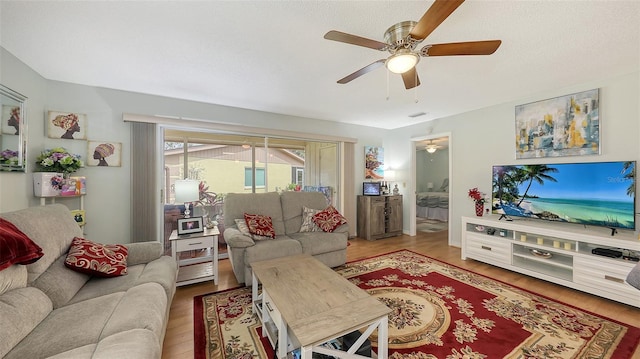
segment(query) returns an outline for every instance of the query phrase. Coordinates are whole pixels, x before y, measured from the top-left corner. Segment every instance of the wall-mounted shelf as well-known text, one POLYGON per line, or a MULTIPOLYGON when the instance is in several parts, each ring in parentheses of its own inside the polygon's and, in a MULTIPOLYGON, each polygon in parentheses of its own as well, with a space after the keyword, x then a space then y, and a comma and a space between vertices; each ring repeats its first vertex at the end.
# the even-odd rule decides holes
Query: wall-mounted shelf
POLYGON ((609 228, 583 227, 578 225, 528 220, 500 221, 496 215, 486 217, 462 217, 462 259, 470 258, 569 287, 638 307, 640 307, 640 292, 625 282, 626 276, 637 263, 623 258, 611 258, 591 253, 594 248, 605 248, 618 250, 623 253, 640 255, 640 241, 632 231, 623 231, 611 237, 609 228))

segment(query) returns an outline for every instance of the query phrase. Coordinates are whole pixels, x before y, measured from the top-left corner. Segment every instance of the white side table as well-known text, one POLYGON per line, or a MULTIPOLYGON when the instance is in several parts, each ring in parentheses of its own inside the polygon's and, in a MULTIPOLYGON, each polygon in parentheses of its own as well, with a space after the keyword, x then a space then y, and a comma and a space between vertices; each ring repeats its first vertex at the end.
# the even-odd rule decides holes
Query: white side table
POLYGON ((179 267, 178 278, 176 285, 179 286, 212 280, 214 281, 214 285, 218 285, 218 238, 219 232, 217 227, 206 229, 204 232, 178 236, 177 230, 173 230, 169 238, 172 246, 172 255, 177 262, 179 267), (179 258, 179 252, 206 249, 213 248, 213 255, 181 260, 179 258))

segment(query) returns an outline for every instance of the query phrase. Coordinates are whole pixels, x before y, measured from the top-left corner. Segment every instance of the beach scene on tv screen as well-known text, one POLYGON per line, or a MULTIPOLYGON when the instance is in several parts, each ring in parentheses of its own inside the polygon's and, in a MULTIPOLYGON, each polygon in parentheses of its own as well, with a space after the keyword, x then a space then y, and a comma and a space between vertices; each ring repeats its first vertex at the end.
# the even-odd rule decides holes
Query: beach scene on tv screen
POLYGON ((635 229, 635 161, 575 163, 565 164, 493 166, 492 213, 518 217, 526 217, 554 221, 620 228, 635 229))

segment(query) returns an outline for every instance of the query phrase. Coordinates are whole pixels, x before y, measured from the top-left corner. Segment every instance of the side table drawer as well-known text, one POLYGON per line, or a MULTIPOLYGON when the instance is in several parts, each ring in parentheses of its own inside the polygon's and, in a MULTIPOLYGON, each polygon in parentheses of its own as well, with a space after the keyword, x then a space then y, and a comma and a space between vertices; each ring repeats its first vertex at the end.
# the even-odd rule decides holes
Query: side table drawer
POLYGON ((205 236, 202 237, 178 239, 176 243, 177 252, 187 251, 191 250, 204 249, 213 247, 213 236, 205 236))

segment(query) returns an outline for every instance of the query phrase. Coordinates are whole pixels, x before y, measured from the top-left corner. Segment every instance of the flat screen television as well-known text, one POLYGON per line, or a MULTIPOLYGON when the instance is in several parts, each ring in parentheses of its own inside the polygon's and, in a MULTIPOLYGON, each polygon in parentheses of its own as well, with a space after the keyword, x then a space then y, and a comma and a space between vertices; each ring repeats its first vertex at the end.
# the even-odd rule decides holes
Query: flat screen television
POLYGON ((521 217, 614 228, 635 229, 635 194, 636 186, 635 177, 636 161, 619 161, 617 162, 604 162, 493 166, 492 193, 492 213, 515 217, 521 217))
POLYGON ((379 182, 363 182, 363 195, 368 196, 377 196, 381 195, 381 183, 379 182))

